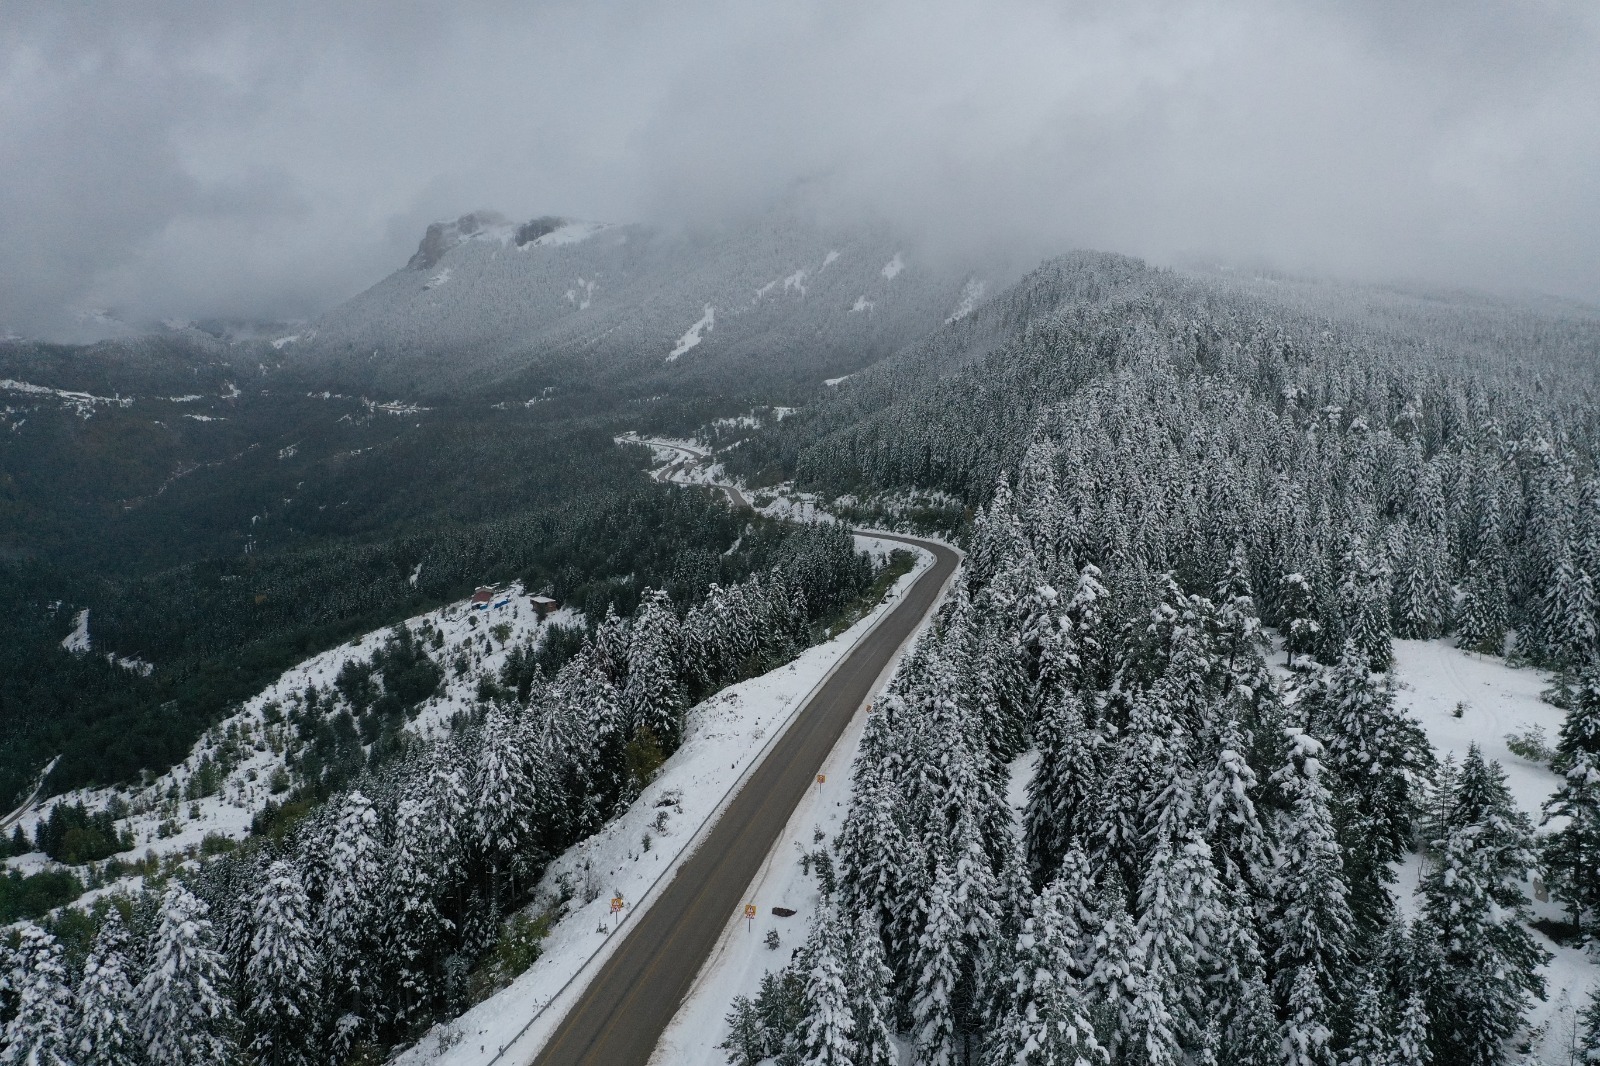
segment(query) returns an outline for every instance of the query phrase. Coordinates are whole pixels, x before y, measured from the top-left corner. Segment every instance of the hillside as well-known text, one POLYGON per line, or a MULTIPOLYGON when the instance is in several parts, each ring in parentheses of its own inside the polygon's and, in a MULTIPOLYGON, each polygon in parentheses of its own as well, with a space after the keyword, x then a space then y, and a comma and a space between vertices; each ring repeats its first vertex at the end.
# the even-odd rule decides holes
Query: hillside
POLYGON ((516 225, 489 211, 431 225, 408 265, 273 346, 287 366, 367 386, 410 393, 516 387, 534 397, 540 389, 592 378, 622 383, 630 393, 805 389, 873 362, 971 309, 984 292, 1010 281, 1003 264, 951 262, 919 254, 914 238, 881 227, 827 228, 782 211, 734 226, 694 231, 544 218, 516 225))

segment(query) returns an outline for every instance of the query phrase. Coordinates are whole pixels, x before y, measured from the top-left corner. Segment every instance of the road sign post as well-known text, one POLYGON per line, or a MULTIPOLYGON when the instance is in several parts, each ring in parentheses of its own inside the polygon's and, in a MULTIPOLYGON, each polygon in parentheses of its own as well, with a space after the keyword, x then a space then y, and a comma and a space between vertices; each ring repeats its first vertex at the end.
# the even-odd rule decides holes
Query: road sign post
POLYGON ((614 930, 619 919, 617 917, 623 909, 625 905, 624 899, 620 895, 612 898, 610 902, 610 912, 614 919, 613 926, 614 930))
POLYGON ((749 931, 753 932, 753 923, 757 913, 757 908, 755 904, 749 903, 744 906, 744 916, 747 920, 749 931))

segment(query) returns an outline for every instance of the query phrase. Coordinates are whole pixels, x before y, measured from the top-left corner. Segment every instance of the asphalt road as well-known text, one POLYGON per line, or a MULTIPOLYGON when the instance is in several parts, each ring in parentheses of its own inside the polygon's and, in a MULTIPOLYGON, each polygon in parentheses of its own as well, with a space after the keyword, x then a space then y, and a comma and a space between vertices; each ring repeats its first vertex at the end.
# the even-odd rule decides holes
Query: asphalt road
POLYGON ((933 552, 936 559, 874 630, 838 666, 739 791, 695 853, 684 864, 652 906, 636 918, 625 940, 597 973, 533 1062, 541 1066, 644 1066, 729 921, 746 901, 743 896, 825 759, 898 648, 926 616, 958 562, 958 554, 944 545, 873 534, 922 546, 933 552))

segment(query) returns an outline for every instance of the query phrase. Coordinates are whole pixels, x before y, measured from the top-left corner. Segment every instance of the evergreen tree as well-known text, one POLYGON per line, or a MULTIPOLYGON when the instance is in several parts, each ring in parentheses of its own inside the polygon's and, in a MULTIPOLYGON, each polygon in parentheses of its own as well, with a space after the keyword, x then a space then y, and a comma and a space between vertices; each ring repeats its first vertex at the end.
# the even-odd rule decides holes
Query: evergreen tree
POLYGON ((1215 763, 1203 786, 1200 802, 1205 812, 1205 836, 1214 849, 1219 875, 1224 884, 1241 888, 1257 888, 1264 884, 1270 863, 1268 836, 1256 808, 1257 779, 1247 757, 1250 744, 1236 718, 1229 718, 1220 734, 1215 763))
POLYGON ((440 911, 438 900, 444 887, 439 860, 442 842, 437 833, 438 820, 430 808, 437 806, 434 801, 405 797, 399 801, 386 891, 384 934, 386 949, 387 989, 393 1017, 403 1022, 430 1009, 439 993, 438 968, 447 938, 455 924, 440 911))
POLYGON ((208 1066, 232 1060, 236 1024, 227 988, 225 962, 214 945, 216 939, 206 906, 178 881, 171 882, 163 897, 149 968, 137 991, 137 1027, 151 1066, 208 1066))
POLYGON ((1281 1025, 1284 1066, 1335 1066, 1336 1061, 1332 1044, 1332 1032, 1327 1023, 1331 1010, 1317 968, 1307 963, 1292 968, 1285 1017, 1281 1025))
POLYGON ((1370 970, 1364 971, 1352 1004, 1349 1032, 1342 1052, 1339 1057, 1339 1066, 1389 1066, 1397 1033, 1393 1030, 1385 995, 1377 974, 1370 970))
POLYGON ((984 1060, 992 1066, 1083 1066, 1106 1061, 1080 997, 1073 974, 1077 964, 1075 953, 1077 946, 1071 902, 1065 898, 1065 886, 1055 881, 1033 900, 1011 955, 1013 968, 1002 994, 998 1016, 994 1018, 984 1060))
POLYGON ((1504 1060, 1503 1043, 1520 1026, 1530 996, 1543 996, 1543 982, 1536 969, 1549 959, 1525 927, 1530 915, 1522 886, 1534 861, 1532 827, 1516 807, 1497 764, 1485 761, 1475 744, 1463 761, 1443 839, 1434 843, 1441 855, 1420 886, 1426 920, 1442 950, 1430 1028, 1435 1060, 1478 1066, 1494 1066, 1504 1060))
POLYGON ((818 912, 811 929, 805 954, 810 969, 805 974, 806 1018, 801 1028, 798 1049, 799 1061, 808 1066, 856 1066, 855 1016, 846 984, 843 937, 836 916, 826 904, 818 912))
POLYGON ((136 1002, 130 972, 130 940, 118 909, 114 906, 107 910, 78 984, 79 1015, 73 1048, 78 1066, 138 1066, 138 1041, 133 1025, 136 1002))
MULTIPOLYGON (((1337 595, 1342 643, 1353 644, 1375 671, 1388 671, 1392 665, 1393 657, 1389 626, 1390 578, 1386 565, 1374 558, 1362 541, 1358 538, 1343 560, 1344 571, 1337 595)), ((1330 650, 1337 652, 1339 645, 1334 645, 1330 650)))
POLYGON ((632 730, 649 729, 664 752, 671 754, 681 741, 682 715, 685 703, 677 665, 680 653, 679 625, 666 593, 659 590, 647 590, 635 615, 629 632, 627 685, 623 691, 624 712, 632 730))
POLYGON ((378 953, 378 911, 385 872, 377 815, 370 800, 361 791, 351 791, 342 801, 327 858, 328 874, 322 900, 319 926, 321 952, 326 963, 324 972, 334 1024, 330 1039, 329 1056, 338 1061, 347 1056, 353 1042, 376 1021, 371 1015, 379 993, 376 960, 378 953))
POLYGON ((1469 565, 1458 612, 1457 641, 1459 647, 1487 654, 1501 654, 1508 622, 1507 596, 1503 576, 1490 560, 1475 557, 1469 565))
POLYGON ((1387 1066, 1428 1066, 1433 1061, 1429 1033, 1430 1021, 1424 996, 1421 991, 1414 991, 1408 995, 1403 1006, 1393 1041, 1387 1066))
MULTIPOLYGON (((1270 903, 1269 935, 1275 990, 1286 1017, 1296 1018, 1296 1009, 1336 1003, 1345 983, 1353 930, 1342 860, 1334 828, 1330 797, 1320 778, 1321 743, 1301 731, 1290 732, 1290 762, 1274 774, 1274 781, 1291 800, 1279 833, 1279 849, 1266 894, 1270 903), (1309 980, 1311 988, 1298 987, 1309 980)), ((1311 1028, 1299 1030, 1307 1048, 1316 1045, 1311 1028)), ((1310 1024, 1303 1017, 1297 1024, 1310 1024)))
POLYGON ((68 971, 62 949, 54 937, 31 923, 22 923, 19 933, 19 941, 11 979, 16 999, 16 1012, 0 1033, 0 1062, 8 1066, 76 1066, 78 1060, 72 1041, 77 1004, 68 980, 68 971))
POLYGON ((1285 619, 1285 650, 1289 663, 1292 667, 1300 657, 1312 655, 1321 644, 1322 623, 1318 620, 1315 593, 1307 576, 1299 571, 1286 574, 1281 583, 1282 614, 1285 619))
POLYGON ((1552 766, 1565 780, 1544 806, 1544 821, 1563 816, 1567 821, 1543 841, 1542 853, 1555 892, 1571 904, 1577 923, 1591 929, 1600 912, 1600 671, 1591 665, 1581 677, 1565 719, 1552 766))
POLYGON ((311 906, 298 872, 292 864, 279 860, 269 867, 255 903, 249 958, 245 967, 246 1021, 251 1037, 249 1047, 259 1062, 273 1066, 299 1066, 323 1061, 320 1046, 323 1025, 321 989, 322 963, 311 918, 311 906))
POLYGON ((851 951, 846 970, 850 1002, 855 1010, 853 1031, 857 1049, 856 1066, 898 1066, 898 1050, 893 1040, 893 1003, 890 995, 892 976, 885 959, 879 924, 870 912, 860 912, 850 942, 851 951))
POLYGON ((1387 922, 1392 903, 1387 886, 1394 881, 1392 866, 1408 851, 1420 791, 1434 761, 1422 727, 1395 706, 1393 683, 1370 672, 1365 657, 1352 640, 1347 642, 1337 665, 1328 674, 1317 722, 1312 725, 1326 738, 1325 761, 1336 793, 1335 810, 1353 912, 1361 929, 1374 932, 1387 922))
POLYGON ((956 1059, 956 996, 961 977, 961 915, 956 911, 954 881, 949 865, 941 858, 936 865, 923 920, 912 962, 914 980, 912 1007, 917 1066, 954 1066, 956 1059))
POLYGON ((498 901, 500 893, 500 878, 508 875, 515 879, 527 871, 531 858, 527 852, 530 823, 537 804, 535 787, 515 725, 503 709, 495 705, 486 715, 473 782, 471 820, 475 843, 486 859, 491 876, 490 897, 498 901))
POLYGON ((1081 701, 1075 694, 1063 693, 1058 700, 1047 706, 1038 729, 1040 755, 1037 769, 1028 786, 1023 822, 1029 865, 1036 885, 1042 885, 1055 875, 1063 855, 1072 847, 1085 845, 1103 787, 1094 732, 1085 724, 1081 701))

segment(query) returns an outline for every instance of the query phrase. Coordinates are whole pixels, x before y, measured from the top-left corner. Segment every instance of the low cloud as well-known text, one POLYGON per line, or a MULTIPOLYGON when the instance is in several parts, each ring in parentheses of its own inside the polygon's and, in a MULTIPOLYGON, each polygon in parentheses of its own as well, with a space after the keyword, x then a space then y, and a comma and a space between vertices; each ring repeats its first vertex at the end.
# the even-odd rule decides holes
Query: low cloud
POLYGON ((142 317, 300 317, 348 297, 404 262, 428 221, 488 205, 521 217, 547 213, 696 225, 798 198, 836 219, 860 211, 927 233, 955 249, 1005 246, 1040 255, 1086 245, 1172 261, 1198 257, 1373 279, 1412 278, 1501 289, 1534 289, 1600 302, 1600 63, 1600 9, 1589 3, 1152 3, 1116 6, 1023 0, 757 4, 711 0, 662 5, 623 0, 617 4, 384 4, 353 11, 313 3, 79 3, 8 12, 0 70, 0 327, 47 331, 67 307, 101 306, 142 317))

